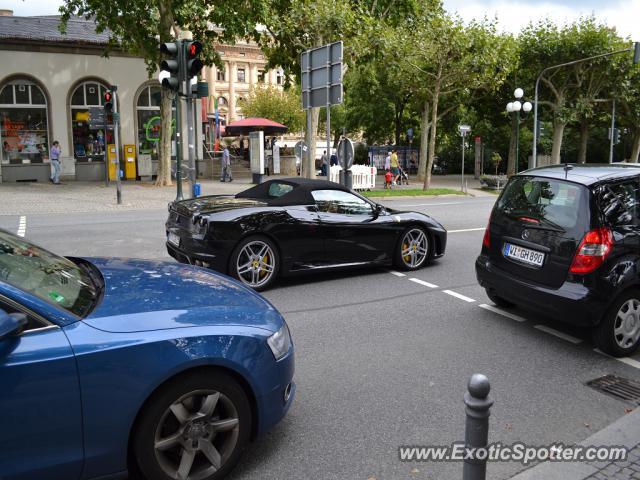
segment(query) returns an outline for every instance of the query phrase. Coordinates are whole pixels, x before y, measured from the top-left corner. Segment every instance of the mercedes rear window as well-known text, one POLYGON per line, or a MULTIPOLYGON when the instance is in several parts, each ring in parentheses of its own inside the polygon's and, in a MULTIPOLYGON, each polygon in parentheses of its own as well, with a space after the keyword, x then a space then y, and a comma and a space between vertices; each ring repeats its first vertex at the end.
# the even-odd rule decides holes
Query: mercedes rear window
POLYGON ((511 179, 498 201, 497 210, 514 219, 526 222, 544 224, 562 229, 566 231, 575 228, 579 218, 583 218, 580 211, 584 204, 583 197, 588 194, 586 188, 580 185, 560 180, 537 177, 518 176, 511 179))

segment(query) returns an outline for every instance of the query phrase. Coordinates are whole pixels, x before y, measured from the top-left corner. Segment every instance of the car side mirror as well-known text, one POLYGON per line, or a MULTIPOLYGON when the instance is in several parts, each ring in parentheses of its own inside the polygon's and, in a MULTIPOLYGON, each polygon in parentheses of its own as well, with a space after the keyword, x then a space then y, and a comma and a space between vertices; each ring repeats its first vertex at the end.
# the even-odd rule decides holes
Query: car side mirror
POLYGON ((26 327, 28 322, 26 315, 19 313, 8 314, 2 310, 0 310, 0 341, 11 336, 20 334, 26 327))
POLYGON ((378 204, 375 204, 374 211, 374 215, 377 217, 385 213, 385 209, 382 205, 378 204))

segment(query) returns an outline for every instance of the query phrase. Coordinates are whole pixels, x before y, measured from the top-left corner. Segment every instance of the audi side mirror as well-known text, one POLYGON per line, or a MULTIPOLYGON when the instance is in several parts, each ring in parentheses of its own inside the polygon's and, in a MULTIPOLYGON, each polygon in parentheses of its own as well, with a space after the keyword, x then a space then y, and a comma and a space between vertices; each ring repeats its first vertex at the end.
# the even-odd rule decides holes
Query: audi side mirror
POLYGON ((8 337, 20 334, 27 327, 27 318, 24 314, 18 313, 8 314, 2 310, 0 310, 0 341, 8 337))

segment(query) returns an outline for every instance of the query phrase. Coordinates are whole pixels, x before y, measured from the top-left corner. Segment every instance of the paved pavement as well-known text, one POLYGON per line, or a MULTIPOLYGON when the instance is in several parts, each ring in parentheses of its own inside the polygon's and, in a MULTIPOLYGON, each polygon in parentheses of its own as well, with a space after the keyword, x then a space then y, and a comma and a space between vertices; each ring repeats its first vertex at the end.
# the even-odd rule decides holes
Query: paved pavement
MULTIPOLYGON (((283 279, 264 295, 287 317, 296 346, 298 395, 287 417, 271 432, 252 443, 231 480, 307 478, 380 480, 413 479, 445 480, 461 478, 461 463, 403 463, 398 460, 399 445, 449 445, 464 438, 464 406, 461 400, 470 374, 481 371, 491 379, 494 404, 491 417, 490 441, 508 444, 520 441, 534 445, 578 443, 622 417, 636 405, 609 397, 584 385, 588 381, 609 373, 640 381, 640 354, 620 361, 595 352, 587 331, 566 327, 522 310, 501 310, 492 305, 476 282, 473 265, 495 197, 451 197, 385 200, 390 207, 427 212, 443 222, 450 232, 446 256, 423 269, 409 274, 384 269, 283 279)), ((74 213, 27 213, 19 209, 0 217, 0 228, 24 231, 27 238, 65 255, 117 255, 170 260, 164 248, 164 223, 167 208, 165 204, 155 209, 74 213)), ((488 479, 508 479, 525 468, 514 461, 489 464, 488 479)))
MULTIPOLYGON (((176 187, 156 187, 151 183, 129 182, 122 182, 122 204, 118 205, 116 199, 116 185, 113 181, 108 187, 102 182, 69 182, 59 186, 48 183, 0 183, 0 215, 21 215, 53 213, 109 212, 135 210, 166 209, 166 204, 175 199, 176 187)), ((224 183, 212 180, 200 180, 203 195, 222 194, 235 194, 251 186, 250 179, 241 178, 233 181, 224 183)), ((433 176, 432 187, 460 189, 460 176, 433 176)), ((472 196, 493 196, 494 194, 479 190, 479 182, 471 179, 469 183, 469 191, 472 196)), ((413 182, 410 186, 395 187, 399 189, 419 188, 420 184, 413 182)), ((189 184, 184 182, 184 194, 188 194, 189 184)))

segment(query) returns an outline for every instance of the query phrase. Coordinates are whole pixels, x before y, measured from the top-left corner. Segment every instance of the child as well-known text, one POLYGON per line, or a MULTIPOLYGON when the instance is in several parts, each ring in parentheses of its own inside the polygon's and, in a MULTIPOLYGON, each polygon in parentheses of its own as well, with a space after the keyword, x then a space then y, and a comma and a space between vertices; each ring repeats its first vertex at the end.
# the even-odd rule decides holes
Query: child
POLYGON ((391 189, 392 182, 393 178, 393 174, 392 174, 390 169, 387 169, 386 173, 385 174, 385 189, 391 189))

